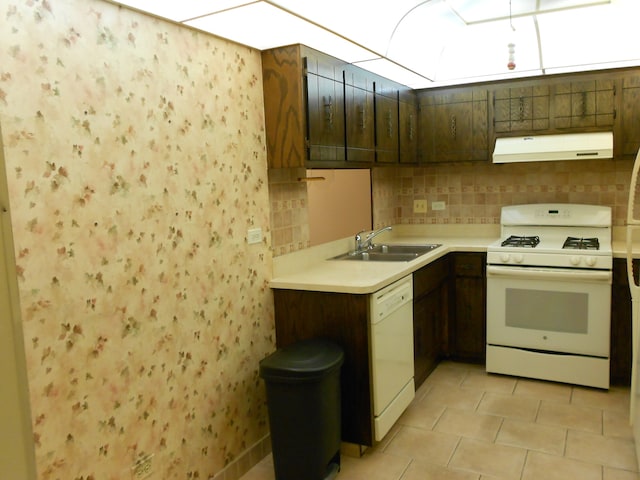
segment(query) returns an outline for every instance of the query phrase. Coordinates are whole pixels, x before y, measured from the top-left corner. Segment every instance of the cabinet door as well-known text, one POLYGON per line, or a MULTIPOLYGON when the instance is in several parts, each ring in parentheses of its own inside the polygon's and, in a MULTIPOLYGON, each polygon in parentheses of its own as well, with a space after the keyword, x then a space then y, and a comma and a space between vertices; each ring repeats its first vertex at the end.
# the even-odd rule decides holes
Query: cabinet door
POLYGON ((488 127, 487 94, 486 90, 478 89, 460 89, 432 95, 428 94, 420 99, 420 150, 422 162, 450 162, 488 160, 488 127))
POLYGON ((548 86, 528 86, 526 87, 502 88, 494 91, 493 95, 494 117, 494 129, 496 133, 516 133, 521 132, 527 134, 532 132, 548 130, 550 125, 550 99, 548 86))
POLYGON ((418 111, 417 100, 414 94, 401 95, 399 106, 399 136, 400 156, 399 160, 401 164, 410 164, 417 163, 418 135, 418 111))
POLYGON ((622 96, 621 127, 621 139, 618 146, 616 147, 617 153, 627 156, 635 156, 640 148, 640 74, 632 74, 624 77, 623 81, 622 96))
POLYGON ((342 441, 369 446, 374 445, 373 420, 372 389, 370 377, 371 367, 370 363, 369 340, 370 336, 369 295, 360 295, 275 289, 274 296, 276 346, 281 348, 301 340, 321 337, 335 342, 344 349, 344 362, 341 368, 342 426, 342 441))
POLYGON ((614 259, 613 264, 612 298, 611 305, 611 329, 610 352, 610 379, 612 384, 619 385, 630 385, 631 381, 632 353, 632 337, 631 333, 632 323, 632 313, 631 296, 628 284, 626 263, 625 259, 614 259))
POLYGON ((374 86, 375 90, 375 107, 376 127, 375 131, 376 145, 376 163, 398 163, 399 153, 399 111, 398 90, 381 81, 376 81, 374 86))
POLYGON ((445 352, 445 334, 447 330, 449 305, 448 299, 449 291, 449 257, 445 256, 415 272, 413 277, 414 287, 414 378, 416 389, 420 386, 436 366, 439 359, 445 352))
POLYGON ((579 131, 590 128, 601 128, 613 126, 615 114, 615 91, 613 79, 578 80, 562 82, 554 85, 553 106, 553 127, 557 129, 570 130, 574 129, 579 131))
POLYGON ((414 303, 414 378, 416 389, 422 384, 437 365, 441 353, 441 345, 442 329, 446 319, 447 299, 447 293, 446 284, 441 284, 438 288, 414 303))
POLYGON ((451 323, 452 327, 451 338, 452 342, 451 351, 453 357, 463 360, 481 362, 485 361, 486 339, 486 288, 485 271, 486 255, 474 253, 456 253, 453 257, 453 272, 455 281, 453 318, 451 323))
POLYGON ((307 134, 307 120, 305 112, 306 102, 303 82, 305 66, 298 46, 287 46, 263 51, 262 56, 265 120, 265 137, 267 149, 268 168, 297 168, 306 166, 308 151, 306 142, 307 134))
POLYGON ((373 79, 368 76, 366 72, 355 67, 351 67, 345 70, 345 105, 346 127, 346 158, 348 162, 362 162, 373 163, 375 159, 375 136, 373 79))
POLYGON ((306 78, 307 92, 308 138, 309 162, 345 161, 345 154, 344 105, 344 98, 343 85, 332 78, 325 77, 311 73, 307 73, 306 78))

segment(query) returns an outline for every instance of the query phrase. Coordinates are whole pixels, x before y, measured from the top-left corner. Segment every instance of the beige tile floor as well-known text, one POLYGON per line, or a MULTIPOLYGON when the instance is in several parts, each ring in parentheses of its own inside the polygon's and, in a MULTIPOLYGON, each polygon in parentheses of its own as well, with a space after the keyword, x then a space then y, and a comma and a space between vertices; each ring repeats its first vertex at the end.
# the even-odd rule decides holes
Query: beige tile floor
MULTIPOLYGON (((445 362, 440 364, 418 391, 413 402, 382 442, 359 458, 342 456, 342 468, 336 480, 488 480, 492 479, 527 480, 640 480, 631 432, 628 425, 629 389, 614 387, 607 391, 512 377, 487 374, 481 366, 445 362)), ((240 480, 274 480, 272 459, 270 454, 240 480)))

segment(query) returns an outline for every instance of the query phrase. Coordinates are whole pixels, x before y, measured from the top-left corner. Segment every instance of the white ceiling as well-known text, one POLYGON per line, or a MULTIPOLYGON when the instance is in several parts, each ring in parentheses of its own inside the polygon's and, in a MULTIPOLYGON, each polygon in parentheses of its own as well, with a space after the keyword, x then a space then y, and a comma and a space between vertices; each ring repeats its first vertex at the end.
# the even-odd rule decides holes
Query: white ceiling
POLYGON ((260 50, 296 43, 301 43, 414 88, 425 88, 442 85, 565 72, 640 65, 640 40, 636 34, 640 20, 640 0, 255 0, 107 0, 223 37, 260 50), (510 72, 508 43, 515 43, 515 69, 510 72))

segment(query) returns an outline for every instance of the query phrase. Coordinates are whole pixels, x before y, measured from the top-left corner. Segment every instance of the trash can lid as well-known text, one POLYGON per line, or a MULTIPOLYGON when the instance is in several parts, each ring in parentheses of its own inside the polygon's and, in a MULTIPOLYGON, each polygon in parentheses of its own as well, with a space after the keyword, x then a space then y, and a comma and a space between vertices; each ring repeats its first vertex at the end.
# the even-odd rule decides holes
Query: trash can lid
POLYGON ((344 359, 344 353, 340 346, 330 341, 323 339, 311 339, 301 341, 279 349, 260 362, 260 376, 266 380, 304 379, 309 380, 325 377, 340 367, 344 359))

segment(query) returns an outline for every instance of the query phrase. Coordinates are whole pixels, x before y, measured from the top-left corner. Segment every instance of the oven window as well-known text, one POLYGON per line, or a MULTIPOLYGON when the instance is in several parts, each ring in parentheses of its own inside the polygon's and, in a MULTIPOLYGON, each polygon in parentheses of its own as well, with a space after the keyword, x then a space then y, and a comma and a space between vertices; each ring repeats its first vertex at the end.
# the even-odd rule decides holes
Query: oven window
POLYGON ((540 290, 506 288, 506 325, 511 327, 558 332, 586 334, 588 330, 588 293, 580 292, 559 292, 540 290))

